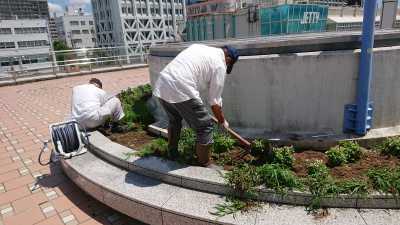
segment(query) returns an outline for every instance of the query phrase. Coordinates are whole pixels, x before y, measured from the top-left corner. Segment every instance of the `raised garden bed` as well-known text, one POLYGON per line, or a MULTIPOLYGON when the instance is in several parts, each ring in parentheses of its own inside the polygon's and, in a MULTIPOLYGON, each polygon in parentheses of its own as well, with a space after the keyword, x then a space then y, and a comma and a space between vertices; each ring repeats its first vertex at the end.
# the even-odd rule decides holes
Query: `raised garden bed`
MULTIPOLYGON (((224 176, 227 185, 236 192, 231 196, 239 196, 239 198, 255 198, 260 186, 274 190, 279 194, 284 195, 289 192, 298 191, 311 194, 312 198, 308 208, 312 210, 320 207, 321 199, 328 198, 337 198, 344 195, 354 196, 354 198, 366 198, 370 194, 382 193, 390 195, 396 199, 400 192, 400 138, 389 138, 380 145, 370 149, 361 148, 355 141, 346 141, 341 143, 325 152, 317 150, 297 150, 290 146, 278 146, 264 140, 254 140, 250 155, 236 145, 234 141, 225 134, 217 131, 214 135, 215 142, 213 148, 213 156, 214 162, 229 171, 224 176)), ((143 157, 153 156, 168 158, 167 143, 165 139, 152 136, 142 129, 146 127, 146 121, 151 121, 149 116, 142 113, 149 113, 142 109, 143 102, 140 107, 142 114, 133 116, 126 123, 135 123, 130 132, 123 134, 110 134, 109 138, 113 141, 137 151, 132 151, 132 155, 143 157)), ((174 160, 184 164, 195 165, 195 137, 193 131, 187 129, 182 132, 182 136, 179 145, 180 157, 174 160)), ((136 101, 144 101, 149 95, 142 91, 142 96, 138 95, 127 95, 122 99, 127 113, 133 115, 129 110, 138 108, 135 101, 131 101, 132 96, 136 97, 136 101), (127 105, 126 102, 134 102, 127 105)), ((237 200, 230 201, 225 207, 237 209, 251 205, 237 200)), ((140 92, 136 90, 130 90, 130 94, 140 92)), ((138 90, 150 90, 142 87, 138 90)), ((221 208, 222 213, 225 208, 221 208)))

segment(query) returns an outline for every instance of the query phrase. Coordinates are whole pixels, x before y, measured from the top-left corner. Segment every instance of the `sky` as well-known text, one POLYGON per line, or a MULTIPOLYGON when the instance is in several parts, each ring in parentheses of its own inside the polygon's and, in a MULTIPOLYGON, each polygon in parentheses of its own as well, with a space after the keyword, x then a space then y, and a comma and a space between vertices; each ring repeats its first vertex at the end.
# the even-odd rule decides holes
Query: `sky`
POLYGON ((58 15, 62 15, 65 10, 65 6, 71 6, 75 9, 81 8, 84 9, 85 12, 91 13, 92 11, 91 4, 91 0, 48 0, 49 4, 49 8, 52 15, 54 11, 58 15))

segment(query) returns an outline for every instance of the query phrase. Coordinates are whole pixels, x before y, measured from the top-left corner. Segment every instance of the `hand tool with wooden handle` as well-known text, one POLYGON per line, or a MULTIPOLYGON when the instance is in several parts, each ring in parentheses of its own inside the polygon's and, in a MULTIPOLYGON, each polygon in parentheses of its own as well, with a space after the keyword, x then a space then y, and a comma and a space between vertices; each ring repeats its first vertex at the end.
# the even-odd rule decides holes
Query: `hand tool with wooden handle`
MULTIPOLYGON (((227 128, 226 130, 231 136, 232 137, 238 141, 241 146, 245 148, 245 149, 249 151, 251 148, 251 143, 242 137, 230 128, 227 128)), ((215 117, 211 116, 213 121, 218 124, 219 123, 217 119, 215 117)))

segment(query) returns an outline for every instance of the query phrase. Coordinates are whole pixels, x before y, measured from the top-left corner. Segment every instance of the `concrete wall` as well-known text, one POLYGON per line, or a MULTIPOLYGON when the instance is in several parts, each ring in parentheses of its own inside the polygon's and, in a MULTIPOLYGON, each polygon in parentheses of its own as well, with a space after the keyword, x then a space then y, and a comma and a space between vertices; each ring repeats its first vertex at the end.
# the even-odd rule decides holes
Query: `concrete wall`
MULTIPOLYGON (((232 126, 250 136, 268 136, 272 133, 319 133, 338 134, 342 133, 344 105, 355 102, 359 52, 358 50, 343 51, 315 52, 306 53, 254 56, 241 57, 234 69, 232 74, 227 76, 224 92, 224 111, 232 126)), ((400 46, 380 48, 375 49, 375 62, 373 84, 372 99, 375 103, 375 110, 373 128, 379 128, 400 125, 400 66, 400 46)), ((172 58, 162 57, 149 57, 150 65, 151 81, 153 85, 159 72, 172 58)))

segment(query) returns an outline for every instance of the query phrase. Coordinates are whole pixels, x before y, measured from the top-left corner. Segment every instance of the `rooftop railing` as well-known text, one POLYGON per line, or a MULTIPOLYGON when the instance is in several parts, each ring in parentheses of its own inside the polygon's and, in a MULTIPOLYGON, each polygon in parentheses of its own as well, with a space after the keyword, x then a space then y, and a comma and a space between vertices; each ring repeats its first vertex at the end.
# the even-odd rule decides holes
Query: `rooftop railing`
POLYGON ((81 73, 85 73, 98 72, 117 69, 134 67, 134 66, 147 64, 147 53, 136 54, 132 53, 130 48, 124 47, 109 47, 105 48, 86 48, 70 50, 56 51, 50 51, 49 54, 28 55, 24 55, 13 57, 0 57, 0 80, 12 80, 16 81, 18 79, 39 76, 47 76, 51 75, 58 76, 66 76, 81 73))

